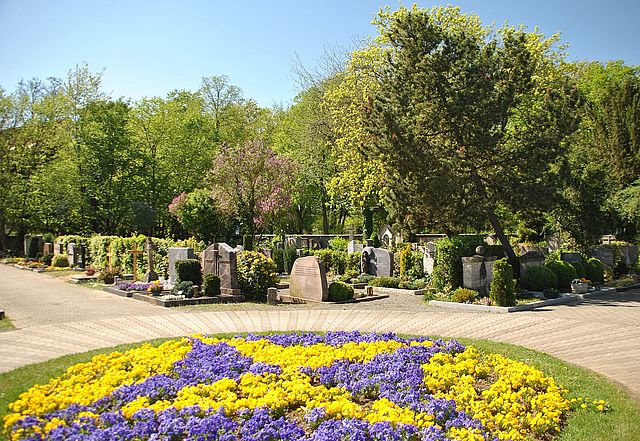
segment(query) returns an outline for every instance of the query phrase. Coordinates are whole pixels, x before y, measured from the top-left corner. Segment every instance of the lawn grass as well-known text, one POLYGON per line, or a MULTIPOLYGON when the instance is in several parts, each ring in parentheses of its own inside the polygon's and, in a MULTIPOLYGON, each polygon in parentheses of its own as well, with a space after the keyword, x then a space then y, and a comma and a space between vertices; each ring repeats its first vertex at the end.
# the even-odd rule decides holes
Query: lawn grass
MULTIPOLYGON (((522 347, 485 340, 457 339, 465 345, 473 345, 482 351, 496 353, 527 363, 540 369, 570 391, 569 398, 577 398, 604 399, 612 409, 605 414, 580 409, 571 415, 557 441, 640 441, 640 403, 633 398, 620 386, 589 370, 565 362, 545 354, 522 347)), ((123 351, 140 345, 141 343, 127 344, 65 356, 48 361, 19 368, 7 373, 0 374, 0 422, 8 412, 8 404, 17 399, 20 393, 34 385, 46 383, 50 378, 61 375, 69 366, 90 360, 94 355, 116 351, 123 351)), ((158 345, 172 338, 149 340, 152 345, 158 345)), ((222 338, 238 334, 217 334, 222 338)), ((0 441, 4 439, 0 429, 0 441)))
POLYGON ((5 315, 4 319, 0 319, 0 332, 4 332, 13 330, 15 327, 9 318, 5 315))

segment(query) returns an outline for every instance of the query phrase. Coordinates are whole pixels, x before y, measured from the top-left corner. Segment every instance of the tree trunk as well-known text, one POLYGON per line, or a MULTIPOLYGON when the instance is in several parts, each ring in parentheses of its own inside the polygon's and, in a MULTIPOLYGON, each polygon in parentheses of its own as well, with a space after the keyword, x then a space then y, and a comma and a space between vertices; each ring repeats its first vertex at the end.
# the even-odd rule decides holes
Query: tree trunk
POLYGON ((0 218, 0 249, 4 255, 6 252, 6 237, 5 226, 5 222, 4 218, 0 218))
POLYGON ((323 230, 323 234, 329 234, 329 224, 328 211, 326 201, 326 197, 323 195, 321 203, 322 205, 322 214, 323 230))
POLYGON ((494 203, 490 201, 483 183, 480 177, 474 169, 472 176, 477 189, 482 198, 483 198, 487 201, 488 205, 485 211, 489 221, 493 229, 498 237, 509 262, 513 269, 515 277, 519 278, 520 272, 520 265, 519 260, 510 244, 510 243, 504 231, 500 222, 495 213, 495 207, 494 203))

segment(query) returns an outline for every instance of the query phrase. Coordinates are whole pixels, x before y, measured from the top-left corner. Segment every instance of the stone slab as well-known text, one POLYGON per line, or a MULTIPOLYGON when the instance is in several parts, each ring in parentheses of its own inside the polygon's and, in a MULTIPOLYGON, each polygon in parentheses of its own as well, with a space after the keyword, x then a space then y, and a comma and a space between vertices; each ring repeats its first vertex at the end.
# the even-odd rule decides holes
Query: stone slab
POLYGON ((75 276, 71 276, 70 281, 72 283, 78 283, 76 284, 92 282, 98 280, 98 276, 94 275, 93 276, 81 275, 73 275, 75 276))
POLYGON ((244 295, 223 295, 212 297, 199 297, 171 300, 167 300, 157 297, 136 292, 133 292, 132 297, 133 299, 143 301, 154 305, 166 307, 173 307, 193 305, 206 304, 229 303, 235 303, 242 302, 246 299, 244 295))
POLYGON ((392 295, 423 295, 426 293, 426 289, 413 290, 407 289, 394 288, 382 287, 373 287, 373 292, 377 294, 392 295))
POLYGON ((295 260, 291 273, 289 285, 289 296, 315 302, 323 302, 328 300, 328 287, 325 269, 319 259, 314 256, 301 257, 295 260))

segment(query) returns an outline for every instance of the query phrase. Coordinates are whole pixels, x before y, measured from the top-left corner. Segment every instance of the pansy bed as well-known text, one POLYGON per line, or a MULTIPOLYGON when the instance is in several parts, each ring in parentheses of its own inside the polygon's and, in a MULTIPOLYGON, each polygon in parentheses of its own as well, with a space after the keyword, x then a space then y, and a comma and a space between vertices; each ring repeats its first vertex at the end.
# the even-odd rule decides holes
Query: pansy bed
POLYGON ((426 338, 402 338, 392 334, 363 334, 356 332, 331 332, 322 335, 313 333, 257 335, 227 339, 199 336, 169 341, 157 347, 146 344, 127 351, 95 356, 90 362, 73 365, 61 376, 44 385, 35 385, 9 406, 11 413, 4 418, 4 432, 13 440, 58 440, 79 439, 102 440, 338 440, 510 440, 550 439, 559 433, 571 407, 566 391, 535 367, 494 354, 483 354, 454 340, 433 340, 426 338))

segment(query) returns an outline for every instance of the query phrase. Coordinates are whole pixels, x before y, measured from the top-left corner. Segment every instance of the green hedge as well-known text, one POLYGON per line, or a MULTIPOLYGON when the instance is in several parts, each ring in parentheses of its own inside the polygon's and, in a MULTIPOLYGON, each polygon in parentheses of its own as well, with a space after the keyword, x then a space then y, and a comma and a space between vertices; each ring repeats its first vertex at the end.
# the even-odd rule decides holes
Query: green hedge
POLYGON ((525 289, 533 291, 543 291, 550 288, 556 288, 558 284, 558 280, 554 271, 545 266, 537 266, 528 269, 523 278, 522 285, 525 289))
POLYGON ((347 251, 340 251, 329 249, 321 249, 319 250, 314 250, 312 254, 320 259, 321 263, 322 262, 327 273, 332 273, 335 275, 339 275, 344 274, 347 266, 347 251))
POLYGON ((546 263, 545 262, 545 266, 552 270, 556 274, 557 278, 558 288, 561 289, 569 289, 571 286, 571 281, 576 278, 577 274, 575 269, 570 263, 563 261, 550 261, 546 263))
POLYGON ((371 286, 391 288, 399 288, 400 283, 400 279, 395 277, 377 277, 369 282, 370 287, 371 286))
POLYGON ((433 286, 439 291, 461 287, 463 282, 462 265, 461 257, 470 256, 475 255, 475 249, 481 245, 487 247, 482 236, 455 236, 441 239, 436 242, 436 258, 433 276, 433 286))
POLYGON ((411 245, 407 244, 399 253, 399 271, 401 277, 408 277, 414 279, 419 279, 424 277, 423 262, 423 254, 418 251, 412 251, 411 245))

